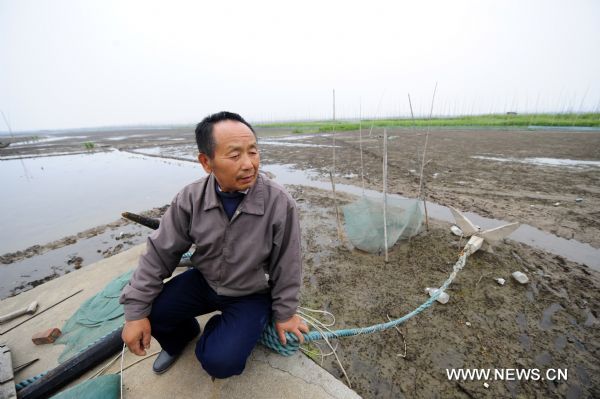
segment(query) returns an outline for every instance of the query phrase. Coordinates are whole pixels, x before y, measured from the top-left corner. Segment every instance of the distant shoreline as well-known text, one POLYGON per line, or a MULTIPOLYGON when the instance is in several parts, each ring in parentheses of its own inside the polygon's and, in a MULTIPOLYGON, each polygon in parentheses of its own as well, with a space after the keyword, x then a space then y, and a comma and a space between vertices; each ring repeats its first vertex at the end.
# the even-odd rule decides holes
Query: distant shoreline
MULTIPOLYGON (((254 126, 264 128, 295 128, 300 133, 330 132, 334 127, 336 131, 342 131, 359 130, 361 123, 364 130, 373 127, 502 127, 544 128, 573 127, 600 127, 600 113, 559 113, 519 114, 510 112, 503 114, 492 114, 461 116, 449 116, 426 118, 391 118, 387 117, 358 119, 346 118, 334 121, 328 120, 286 120, 270 122, 250 121, 254 126)), ((0 136, 15 136, 49 134, 65 134, 87 132, 110 132, 144 130, 159 130, 194 129, 194 123, 176 124, 138 125, 118 126, 85 127, 76 128, 31 130, 13 132, 5 131, 0 131, 0 136)))

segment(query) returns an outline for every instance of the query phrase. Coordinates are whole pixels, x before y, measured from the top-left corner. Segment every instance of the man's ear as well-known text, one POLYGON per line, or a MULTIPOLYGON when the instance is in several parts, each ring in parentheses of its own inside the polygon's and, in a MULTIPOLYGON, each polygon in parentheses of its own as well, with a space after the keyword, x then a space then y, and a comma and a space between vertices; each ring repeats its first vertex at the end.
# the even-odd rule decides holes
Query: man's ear
POLYGON ((212 172, 212 164, 211 160, 207 155, 203 153, 199 153, 198 156, 198 160, 207 174, 211 174, 212 172))

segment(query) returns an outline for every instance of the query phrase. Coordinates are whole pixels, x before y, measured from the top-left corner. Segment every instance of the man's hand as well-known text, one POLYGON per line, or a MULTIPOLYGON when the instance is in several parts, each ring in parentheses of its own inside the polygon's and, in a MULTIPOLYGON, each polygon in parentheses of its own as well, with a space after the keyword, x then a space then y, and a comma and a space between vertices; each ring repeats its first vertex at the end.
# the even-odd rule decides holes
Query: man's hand
POLYGON ((146 356, 146 349, 150 348, 151 332, 151 326, 148 318, 138 320, 126 321, 126 322, 122 332, 122 339, 128 347, 130 351, 139 356, 146 356))
POLYGON ((298 337, 300 344, 304 343, 304 338, 302 332, 309 333, 309 328, 298 315, 295 315, 286 321, 280 322, 275 321, 275 327, 279 337, 280 342, 285 346, 286 342, 285 332, 288 332, 294 334, 298 337))

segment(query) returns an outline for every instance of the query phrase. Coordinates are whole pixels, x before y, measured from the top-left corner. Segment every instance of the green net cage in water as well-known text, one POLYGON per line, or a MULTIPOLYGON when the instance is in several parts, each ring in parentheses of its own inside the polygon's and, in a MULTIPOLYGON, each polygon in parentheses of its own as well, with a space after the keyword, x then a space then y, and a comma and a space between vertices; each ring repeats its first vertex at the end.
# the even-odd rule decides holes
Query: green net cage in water
MULTIPOLYGON (((385 250, 384 233, 383 198, 372 198, 364 196, 357 201, 342 207, 344 218, 344 226, 347 237, 356 248, 371 253, 380 253, 385 250)), ((419 233, 423 225, 424 215, 422 201, 417 199, 401 199, 388 196, 386 209, 387 229, 387 247, 391 248, 398 240, 407 239, 419 233)))

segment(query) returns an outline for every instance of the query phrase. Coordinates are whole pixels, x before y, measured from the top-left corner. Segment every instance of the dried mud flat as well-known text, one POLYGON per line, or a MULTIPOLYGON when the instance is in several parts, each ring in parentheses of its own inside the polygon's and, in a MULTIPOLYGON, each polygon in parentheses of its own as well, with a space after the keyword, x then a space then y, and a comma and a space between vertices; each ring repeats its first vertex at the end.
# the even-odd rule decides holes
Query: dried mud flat
MULTIPOLYGON (((424 175, 428 200, 495 219, 525 223, 564 238, 578 240, 600 249, 600 132, 571 132, 481 129, 458 130, 437 128, 430 131, 424 175), (528 158, 566 159, 596 162, 596 166, 554 166, 525 163, 528 158), (505 162, 476 158, 479 156, 514 160, 505 162)), ((418 192, 420 166, 426 130, 388 129, 388 161, 389 191, 413 198, 418 192)), ((274 146, 262 146, 262 157, 267 163, 294 163, 300 168, 310 168, 324 172, 332 167, 333 136, 315 135, 299 141, 304 144, 321 145, 309 148, 274 146)), ((349 184, 361 185, 360 141, 358 132, 335 133, 337 179, 349 184)), ((366 187, 382 191, 382 133, 380 128, 369 136, 368 128, 363 131, 363 158, 366 187)))
MULTIPOLYGON (((570 397, 600 397, 600 325, 598 321, 600 273, 587 267, 508 240, 492 254, 476 253, 448 290, 451 299, 447 305, 436 304, 400 327, 407 344, 406 358, 397 355, 404 352, 404 342, 396 330, 338 340, 338 354, 350 377, 352 387, 365 397, 570 397), (487 389, 481 381, 448 381, 446 368, 523 369, 568 369, 568 381, 490 381, 487 389), (529 275, 530 283, 521 286, 509 277, 517 269, 529 275), (502 276, 508 283, 500 287, 494 279, 502 276)), ((598 168, 537 166, 514 162, 496 162, 470 157, 479 156, 523 158, 540 157, 600 160, 600 137, 598 133, 450 130, 437 129, 431 131, 426 180, 430 200, 494 218, 527 223, 566 238, 574 238, 600 248, 599 198, 600 189, 598 168)), ((437 286, 447 278, 463 244, 449 232, 449 224, 432 222, 430 231, 392 247, 389 263, 385 264, 382 257, 353 250, 348 243, 338 241, 331 193, 304 186, 288 186, 300 208, 303 239, 304 275, 302 306, 331 311, 337 318, 336 328, 367 326, 406 314, 427 299, 424 286, 437 286)), ((411 197, 417 192, 420 153, 425 131, 393 130, 389 130, 390 191, 411 197)), ((262 163, 285 163, 326 172, 331 166, 332 136, 316 135, 297 140, 273 139, 297 145, 261 145, 262 163)), ((168 157, 189 159, 194 146, 191 131, 180 130, 122 139, 118 131, 111 135, 118 140, 103 139, 99 148, 135 149, 169 145, 168 157), (174 143, 170 138, 184 138, 174 143)), ((97 234, 125 226, 122 221, 113 226, 100 226, 80 236, 2 256, 5 261, 41 258, 61 247, 69 248, 87 264, 98 249, 83 244, 97 234)), ((336 134, 336 181, 360 186, 360 152, 357 132, 336 134)), ((363 141, 367 188, 381 190, 381 140, 379 131, 363 141)), ((81 137, 59 143, 37 146, 36 150, 16 149, 13 154, 32 156, 80 149, 81 137)), ((323 366, 344 382, 341 371, 331 355, 323 359, 323 366)), ((149 230, 141 230, 116 252, 140 241, 149 230)), ((106 255, 120 244, 113 239, 108 246, 106 255)), ((338 196, 343 204, 354 199, 344 194, 338 196)))
MULTIPOLYGON (((388 398, 405 397, 421 398, 448 397, 598 397, 600 393, 600 326, 598 321, 600 273, 557 257, 508 240, 492 253, 478 252, 469 258, 466 266, 449 288, 450 301, 446 305, 436 304, 399 327, 406 341, 406 357, 398 356, 404 353, 404 341, 395 329, 338 340, 338 354, 354 389, 365 398, 378 397, 388 398), (489 388, 485 388, 482 381, 449 381, 445 371, 450 368, 506 369, 539 369, 542 374, 551 368, 568 370, 568 381, 489 381, 489 388), (509 276, 518 269, 528 275, 531 282, 521 286, 509 276), (493 280, 498 277, 508 280, 503 287, 493 280)), ((328 310, 336 316, 336 329, 368 326, 388 321, 387 316, 398 318, 414 309, 428 298, 423 288, 439 286, 448 277, 464 243, 449 232, 450 224, 432 223, 430 231, 422 233, 408 242, 399 242, 391 249, 389 263, 385 263, 383 257, 351 249, 350 245, 337 239, 335 214, 330 193, 302 186, 290 186, 290 191, 300 205, 303 233, 304 275, 302 306, 328 310)), ((326 356, 321 365, 341 380, 345 379, 333 356, 326 356)), ((341 204, 352 201, 352 197, 342 195, 341 204)), ((324 353, 330 352, 322 343, 324 353)))

